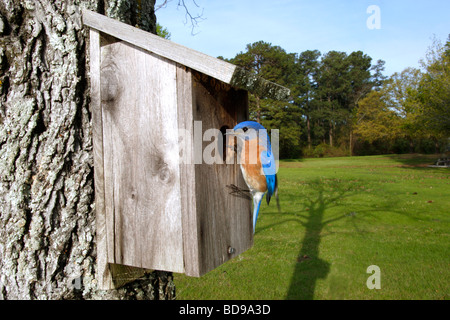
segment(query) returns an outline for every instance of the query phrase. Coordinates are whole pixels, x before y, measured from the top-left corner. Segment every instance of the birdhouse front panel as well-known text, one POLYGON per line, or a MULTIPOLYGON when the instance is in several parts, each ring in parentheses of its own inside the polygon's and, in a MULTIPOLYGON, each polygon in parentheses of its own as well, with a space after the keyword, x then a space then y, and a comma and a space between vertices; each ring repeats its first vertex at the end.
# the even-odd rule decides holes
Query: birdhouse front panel
POLYGON ((178 140, 176 64, 170 61, 139 49, 125 42, 110 39, 111 43, 104 43, 101 48, 101 92, 103 135, 105 206, 107 221, 107 236, 108 263, 179 272, 184 272, 181 214, 180 177, 178 140))

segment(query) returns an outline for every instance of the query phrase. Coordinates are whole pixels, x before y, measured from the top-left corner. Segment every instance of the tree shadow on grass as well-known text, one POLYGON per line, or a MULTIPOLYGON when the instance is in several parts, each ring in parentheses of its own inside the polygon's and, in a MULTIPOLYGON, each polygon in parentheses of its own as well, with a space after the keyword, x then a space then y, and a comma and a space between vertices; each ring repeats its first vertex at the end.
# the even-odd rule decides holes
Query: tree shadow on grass
POLYGON ((411 169, 416 169, 430 171, 436 171, 436 169, 443 169, 438 167, 430 167, 431 165, 435 165, 438 159, 447 157, 449 157, 443 154, 397 154, 388 156, 391 159, 399 163, 399 167, 411 169))
POLYGON ((305 227, 305 231, 297 259, 295 268, 286 298, 286 299, 313 300, 316 286, 318 280, 326 278, 330 270, 330 264, 329 262, 319 258, 319 249, 322 236, 321 234, 325 226, 330 223, 344 218, 346 214, 330 219, 324 220, 325 212, 328 209, 335 206, 337 201, 347 196, 347 191, 342 188, 332 188, 332 192, 327 190, 322 181, 317 180, 309 185, 314 190, 312 194, 316 196, 316 199, 306 197, 305 208, 307 215, 301 215, 303 221, 299 222, 305 227))

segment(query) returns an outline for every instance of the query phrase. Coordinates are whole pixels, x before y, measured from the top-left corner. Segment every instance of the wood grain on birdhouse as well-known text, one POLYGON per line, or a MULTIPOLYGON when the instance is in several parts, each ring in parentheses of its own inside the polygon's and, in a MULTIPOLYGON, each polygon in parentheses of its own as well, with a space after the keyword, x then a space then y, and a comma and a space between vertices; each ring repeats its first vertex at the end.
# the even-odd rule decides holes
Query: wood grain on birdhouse
POLYGON ((108 243, 108 262, 118 264, 178 272, 184 272, 182 239, 178 137, 177 106, 176 64, 159 56, 140 50, 126 42, 113 42, 102 47, 101 82, 104 161, 105 197, 105 210, 109 221, 114 221, 108 227, 107 233, 114 239, 108 243))

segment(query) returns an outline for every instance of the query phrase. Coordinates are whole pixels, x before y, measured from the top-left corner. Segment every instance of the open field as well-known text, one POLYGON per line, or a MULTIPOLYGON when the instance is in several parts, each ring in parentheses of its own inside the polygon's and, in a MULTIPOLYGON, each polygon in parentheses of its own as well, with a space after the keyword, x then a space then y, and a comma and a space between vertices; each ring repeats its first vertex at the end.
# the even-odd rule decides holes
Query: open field
POLYGON ((450 299, 450 168, 428 168, 425 164, 432 164, 437 156, 405 155, 377 156, 294 160, 281 162, 279 171, 281 214, 277 211, 275 202, 269 206, 263 201, 256 231, 253 248, 200 278, 191 278, 178 274, 173 275, 179 299, 450 299), (381 289, 367 289, 366 282, 369 276, 366 269, 372 265, 378 265, 381 273, 381 289))

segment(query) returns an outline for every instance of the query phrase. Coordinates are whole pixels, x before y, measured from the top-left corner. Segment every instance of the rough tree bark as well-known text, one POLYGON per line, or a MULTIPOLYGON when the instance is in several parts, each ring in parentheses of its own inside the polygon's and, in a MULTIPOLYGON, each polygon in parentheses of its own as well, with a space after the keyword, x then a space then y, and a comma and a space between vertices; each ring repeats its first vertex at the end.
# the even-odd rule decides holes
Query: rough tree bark
POLYGON ((88 31, 82 26, 80 8, 85 7, 152 32, 157 28, 153 0, 0 0, 0 7, 0 245, 0 299, 173 299, 175 290, 171 273, 154 272, 117 290, 98 291, 95 278, 96 266, 95 215, 91 126, 91 113, 89 109, 89 76, 86 37, 88 31))

